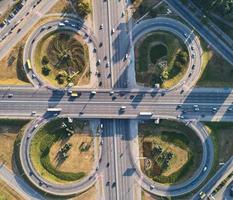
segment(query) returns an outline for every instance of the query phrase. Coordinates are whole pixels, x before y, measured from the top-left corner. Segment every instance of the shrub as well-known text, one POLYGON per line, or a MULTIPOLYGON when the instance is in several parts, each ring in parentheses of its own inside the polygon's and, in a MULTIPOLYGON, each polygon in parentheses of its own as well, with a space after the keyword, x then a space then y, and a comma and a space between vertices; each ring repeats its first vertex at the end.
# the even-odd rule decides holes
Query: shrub
POLYGON ((63 84, 65 81, 68 75, 66 71, 62 70, 57 74, 56 79, 57 80, 59 84, 63 84))
POLYGON ((46 76, 49 75, 49 74, 51 70, 51 68, 49 66, 45 65, 42 67, 42 74, 46 76))
POLYGON ((47 65, 49 62, 49 58, 48 60, 47 56, 43 56, 42 59, 41 63, 43 64, 41 65, 47 65))

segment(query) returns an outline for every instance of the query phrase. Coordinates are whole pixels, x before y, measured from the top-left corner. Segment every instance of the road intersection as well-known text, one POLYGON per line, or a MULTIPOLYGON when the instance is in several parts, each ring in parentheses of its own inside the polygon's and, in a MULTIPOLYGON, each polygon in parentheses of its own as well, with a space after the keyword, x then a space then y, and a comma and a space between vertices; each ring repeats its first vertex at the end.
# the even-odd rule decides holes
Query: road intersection
MULTIPOLYGON (((103 199, 134 199, 134 177, 140 182, 142 188, 151 193, 162 196, 177 196, 190 192, 198 187, 207 176, 211 168, 213 159, 213 146, 205 129, 199 121, 232 121, 233 115, 231 111, 233 99, 233 93, 231 89, 217 88, 219 89, 193 88, 200 75, 202 62, 201 58, 202 52, 199 41, 190 29, 176 20, 164 18, 157 18, 140 22, 130 30, 126 22, 126 18, 121 15, 126 9, 127 4, 123 1, 103 1, 93 0, 94 14, 94 25, 93 35, 91 29, 75 19, 67 18, 72 22, 78 23, 77 29, 92 40, 92 48, 97 48, 96 59, 101 59, 101 66, 97 66, 102 76, 97 80, 103 82, 102 88, 95 88, 96 95, 90 97, 90 92, 94 88, 85 88, 79 89, 82 93, 80 97, 73 99, 67 94, 67 90, 51 88, 40 87, 46 85, 38 76, 32 80, 32 71, 27 74, 35 87, 17 88, 0 87, 0 117, 6 117, 37 118, 29 125, 22 140, 20 153, 26 175, 35 186, 44 191, 62 196, 79 193, 85 190, 94 184, 97 178, 97 174, 103 175, 105 193, 103 199), (36 123, 42 125, 55 116, 48 112, 46 108, 61 108, 60 117, 71 117, 95 119, 100 119, 104 126, 102 135, 103 141, 103 150, 101 162, 97 164, 98 168, 95 172, 90 173, 88 177, 76 184, 60 186, 53 185, 40 177, 30 162, 29 148, 31 140, 37 129, 33 129, 36 123), (158 119, 156 118, 177 119, 186 122, 191 121, 190 125, 201 139, 204 151, 201 165, 192 178, 180 185, 168 187, 153 182, 143 175, 136 162, 136 157, 132 154, 133 140, 129 134, 131 120, 150 119, 158 119), (182 81, 176 86, 169 90, 161 90, 137 87, 134 79, 128 80, 130 68, 134 67, 134 56, 131 51, 135 42, 144 34, 156 30, 163 30, 172 32, 185 41, 187 45, 191 60, 188 71, 182 81), (142 116, 139 112, 152 112, 151 116, 142 116), (121 106, 126 106, 126 112, 121 114, 119 110, 121 106), (201 108, 198 113, 193 109, 196 104, 201 108), (126 63, 124 58, 127 52, 130 56, 126 63), (196 54, 195 59, 191 58, 192 51, 196 54), (36 110, 36 115, 32 117, 31 112, 36 110), (9 98, 10 92, 15 95, 9 98), (209 169, 203 173, 204 167, 209 169), (108 61, 110 66, 105 67, 108 61), (196 67, 192 69, 193 63, 196 67), (100 31, 100 26, 104 27, 100 31), (130 44, 130 34, 132 40, 130 44), (133 86, 128 89, 128 85, 133 86), (151 189, 152 184, 155 188, 151 189), (185 34, 189 35, 188 39, 185 34)), ((41 31, 41 27, 31 34, 24 52, 24 64, 33 54, 32 41, 52 31, 56 30, 60 21, 64 21, 64 18, 42 24, 46 31, 41 31), (46 29, 51 26, 51 30, 46 29)), ((232 63, 232 53, 227 47, 223 47, 221 43, 213 43, 214 35, 209 35, 207 39, 217 51, 223 52, 224 57, 232 63)), ((5 55, 17 41, 12 40, 8 43, 0 43, 2 47, 0 51, 1 56, 5 55)), ((28 19, 28 23, 20 34, 21 39, 27 32, 30 25, 35 24, 39 17, 32 21, 28 19)), ((57 1, 50 1, 49 6, 45 8, 46 3, 42 3, 40 12, 45 12, 57 1)), ((66 29, 74 30, 67 24, 66 29)), ((175 8, 171 1, 166 1, 175 8)), ((185 12, 180 9, 176 8, 180 12, 185 12)), ((193 22, 190 16, 189 22, 193 22)), ((195 23, 193 27, 199 27, 195 23)))

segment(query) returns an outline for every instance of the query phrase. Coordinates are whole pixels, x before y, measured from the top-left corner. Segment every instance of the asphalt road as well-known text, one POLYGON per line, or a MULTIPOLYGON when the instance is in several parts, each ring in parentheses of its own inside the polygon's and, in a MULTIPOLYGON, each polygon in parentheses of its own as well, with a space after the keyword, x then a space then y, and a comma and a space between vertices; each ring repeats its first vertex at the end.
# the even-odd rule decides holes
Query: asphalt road
POLYGON ((221 55, 232 64, 233 64, 233 53, 232 49, 231 49, 220 40, 218 36, 217 36, 205 26, 202 25, 201 19, 197 19, 187 8, 185 8, 179 0, 166 0, 167 3, 186 21, 191 24, 204 39, 221 55))
POLYGON ((97 94, 91 97, 90 92, 82 92, 81 96, 76 98, 71 98, 66 92, 37 89, 10 89, 6 88, 0 90, 0 116, 14 116, 29 117, 32 111, 37 111, 36 117, 45 115, 48 107, 53 107, 62 108, 61 115, 67 115, 86 118, 130 118, 132 119, 139 118, 139 112, 152 112, 153 114, 152 119, 160 115, 165 116, 176 116, 182 113, 185 119, 214 120, 232 120, 233 111, 227 111, 227 109, 232 107, 233 97, 233 93, 228 90, 220 92, 220 89, 196 89, 189 93, 183 93, 181 96, 179 92, 166 93, 168 94, 149 92, 116 92, 111 96, 108 91, 97 91, 97 94), (119 110, 121 106, 126 106, 126 109, 124 113, 120 114, 119 110), (194 111, 193 105, 199 104, 200 111, 194 111), (212 108, 216 108, 216 112, 213 112, 212 108), (13 94, 13 97, 8 97, 9 94, 13 94), (177 108, 177 105, 182 105, 181 108, 177 108))
POLYGON ((194 200, 198 200, 199 198, 199 194, 201 191, 205 193, 206 193, 207 197, 211 195, 211 194, 215 189, 227 176, 233 172, 233 156, 222 166, 221 167, 207 183, 208 184, 205 184, 193 198, 194 200))
POLYGON ((10 24, 2 29, 0 33, 2 37, 6 34, 8 34, 6 38, 2 41, 0 43, 0 59, 1 59, 17 44, 40 19, 59 1, 57 0, 52 0, 54 1, 49 0, 45 0, 41 1, 34 9, 32 6, 36 4, 37 0, 29 0, 12 20, 10 24), (17 24, 17 28, 14 28, 12 31, 10 30, 17 24), (21 29, 20 31, 18 30, 21 29), (10 31, 12 32, 11 34, 10 31))
POLYGON ((22 138, 20 146, 20 158, 22 167, 25 173, 25 174, 32 184, 43 192, 58 196, 68 196, 83 192, 87 190, 89 188, 96 182, 97 174, 97 170, 92 170, 89 174, 89 175, 78 181, 67 184, 58 184, 47 181, 47 180, 40 176, 33 166, 32 162, 30 158, 30 148, 32 139, 38 130, 40 128, 46 123, 47 123, 52 119, 50 118, 37 118, 36 120, 31 122, 26 128, 25 133, 22 138), (37 126, 37 128, 34 127, 37 126))

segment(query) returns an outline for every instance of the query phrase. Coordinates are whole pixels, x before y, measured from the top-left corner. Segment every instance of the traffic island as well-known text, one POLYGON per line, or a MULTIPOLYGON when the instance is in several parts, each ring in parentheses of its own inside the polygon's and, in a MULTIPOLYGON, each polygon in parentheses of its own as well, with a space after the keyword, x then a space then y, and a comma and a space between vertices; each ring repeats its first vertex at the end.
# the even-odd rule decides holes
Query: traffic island
POLYGON ((156 124, 152 121, 140 123, 138 128, 139 136, 140 164, 143 173, 156 182, 167 184, 178 184, 183 182, 187 180, 192 177, 200 165, 202 158, 202 145, 200 140, 193 130, 189 128, 182 123, 176 121, 168 120, 161 120, 159 124, 156 124))
POLYGON ((187 71, 189 63, 189 56, 187 48, 183 41, 172 33, 164 31, 158 31, 154 32, 150 32, 137 41, 135 45, 135 61, 136 80, 137 84, 142 86, 151 87, 171 88, 177 84, 184 76, 187 71))
POLYGON ((36 74, 40 76, 42 80, 55 87, 65 87, 69 85, 72 86, 78 86, 87 85, 90 80, 90 71, 89 56, 88 47, 81 35, 77 33, 70 30, 56 30, 49 33, 43 36, 37 44, 34 55, 33 61, 35 66, 36 74))
POLYGON ((94 164, 94 149, 93 138, 91 135, 91 130, 89 127, 89 122, 87 121, 75 119, 71 122, 66 119, 55 119, 46 124, 40 128, 31 141, 30 150, 30 157, 34 168, 41 177, 50 182, 55 183, 66 183, 80 180, 89 174, 93 168, 94 164))

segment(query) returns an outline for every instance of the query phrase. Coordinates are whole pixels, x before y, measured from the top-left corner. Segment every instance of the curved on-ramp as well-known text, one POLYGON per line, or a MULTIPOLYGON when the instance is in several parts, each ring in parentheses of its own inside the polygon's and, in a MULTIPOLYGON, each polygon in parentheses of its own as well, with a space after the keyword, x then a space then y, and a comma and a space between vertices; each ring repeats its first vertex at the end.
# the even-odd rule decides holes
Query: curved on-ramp
MULTIPOLYGON (((30 145, 33 137, 39 129, 51 120, 54 118, 44 119, 39 118, 29 124, 26 129, 21 141, 20 148, 20 155, 21 165, 26 176, 33 185, 40 190, 46 193, 57 196, 71 196, 80 193, 84 192, 92 186, 93 186, 97 179, 97 167, 93 168, 93 169, 89 174, 87 177, 85 177, 79 181, 71 182, 73 183, 68 183, 58 184, 52 183, 46 180, 37 172, 33 166, 30 156, 30 145)), ((101 146, 100 148, 100 157, 101 155, 101 146)), ((94 164, 98 164, 98 162, 94 164)))
MULTIPOLYGON (((180 196, 188 193, 192 191, 198 187, 205 179, 210 171, 212 166, 214 155, 214 150, 212 142, 208 134, 203 125, 199 122, 194 121, 192 122, 188 121, 190 122, 186 122, 186 125, 190 127, 196 133, 200 140, 202 144, 203 154, 201 163, 199 167, 196 171, 193 176, 186 181, 180 184, 171 185, 167 185, 155 182, 145 175, 144 174, 141 170, 139 165, 140 165, 137 161, 137 159, 133 152, 134 152, 135 147, 135 143, 131 142, 129 143, 130 147, 130 155, 131 161, 133 165, 135 168, 136 179, 143 189, 155 195, 164 196, 180 196), (208 169, 204 170, 205 166, 208 169)), ((169 116, 160 116, 160 118, 165 119, 169 119, 176 120, 176 119, 169 116)))
MULTIPOLYGON (((60 89, 57 87, 53 86, 39 75, 38 75, 34 66, 34 62, 32 58, 34 55, 35 48, 38 42, 44 37, 49 34, 58 30, 65 30, 69 31, 74 32, 81 35, 86 41, 86 42, 89 47, 89 55, 91 51, 93 54, 93 49, 96 48, 97 44, 96 38, 94 36, 92 31, 85 25, 83 21, 77 19, 71 18, 65 17, 67 18, 55 19, 54 19, 42 25, 33 32, 30 36, 26 42, 23 54, 23 57, 24 69, 30 82, 36 87, 46 86, 47 88, 54 89, 60 89), (28 70, 26 64, 27 59, 31 61, 32 69, 33 70, 28 70), (59 26, 60 21, 61 22, 65 24, 65 26, 59 26), (64 22, 67 20, 69 22, 64 22), (75 25, 75 27, 73 26, 71 25, 75 25)), ((98 51, 96 53, 98 56, 98 51)))
MULTIPOLYGON (((170 32, 175 35, 183 41, 186 46, 189 53, 189 65, 187 71, 184 76, 176 85, 171 88, 167 89, 163 89, 159 90, 167 92, 180 89, 187 90, 194 86, 199 78, 201 73, 202 59, 202 50, 199 39, 195 35, 192 30, 190 30, 187 26, 180 22, 176 20, 170 18, 160 17, 144 20, 138 23, 132 30, 132 34, 131 38, 132 42, 130 49, 132 57, 134 58, 134 48, 135 43, 146 34, 149 34, 155 31, 163 31, 170 32)), ((135 68, 134 59, 130 67, 135 68)))

